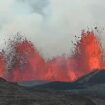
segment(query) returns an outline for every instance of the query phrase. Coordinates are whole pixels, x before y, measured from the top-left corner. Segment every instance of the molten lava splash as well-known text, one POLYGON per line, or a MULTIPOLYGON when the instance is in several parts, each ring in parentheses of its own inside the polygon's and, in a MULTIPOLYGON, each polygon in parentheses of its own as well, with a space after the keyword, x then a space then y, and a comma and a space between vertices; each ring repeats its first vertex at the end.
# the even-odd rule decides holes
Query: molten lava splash
POLYGON ((52 80, 59 81, 63 81, 61 80, 65 81, 69 80, 68 74, 67 71, 67 67, 66 58, 63 56, 55 58, 47 63, 47 68, 48 72, 46 76, 47 79, 52 80))
POLYGON ((103 68, 102 51, 101 44, 98 38, 94 33, 95 32, 83 32, 81 36, 81 39, 76 43, 75 50, 72 56, 67 58, 65 56, 57 57, 47 63, 48 68, 47 79, 51 80, 62 81, 73 81, 86 74, 96 69, 100 69, 103 68))
POLYGON ((45 62, 44 60, 39 54, 34 47, 32 43, 26 40, 18 42, 14 45, 15 53, 14 55, 16 56, 13 58, 14 63, 11 69, 10 71, 9 69, 9 75, 7 75, 8 79, 11 81, 22 81, 31 80, 44 79, 42 75, 43 73, 43 76, 45 72, 43 68, 44 68, 45 62))
POLYGON ((72 81, 77 79, 77 78, 74 71, 72 69, 71 63, 70 63, 68 58, 64 56, 60 56, 55 58, 54 59, 47 62, 47 68, 48 72, 46 76, 47 79, 53 81, 72 81))
POLYGON ((8 71, 5 77, 7 79, 10 81, 19 81, 38 80, 42 80, 61 81, 73 81, 86 74, 94 70, 95 69, 99 69, 103 68, 102 51, 101 44, 99 40, 95 34, 93 33, 95 32, 83 32, 79 41, 77 41, 74 52, 72 55, 73 56, 66 57, 68 56, 59 56, 50 60, 46 62, 45 61, 40 55, 31 42, 27 41, 26 39, 21 41, 14 41, 13 44, 12 48, 13 52, 12 57, 10 52, 7 57, 2 57, 5 55, 1 55, 0 58, 0 74, 1 78, 3 76, 5 72, 5 66, 6 66, 3 58, 7 58, 6 60, 8 61, 8 56, 9 58, 10 57, 9 63, 6 65, 9 65, 7 70, 6 71, 8 71))
POLYGON ((101 44, 98 38, 97 37, 94 33, 95 32, 90 31, 92 32, 87 31, 89 32, 83 32, 81 36, 81 39, 77 42, 75 52, 75 54, 73 55, 76 61, 77 66, 75 66, 76 68, 74 69, 78 70, 77 75, 80 75, 81 76, 92 71, 96 69, 99 69, 103 68, 102 52, 101 44))
POLYGON ((5 73, 5 68, 6 70, 5 66, 6 68, 5 60, 3 54, 1 52, 0 57, 0 77, 3 77, 5 73))

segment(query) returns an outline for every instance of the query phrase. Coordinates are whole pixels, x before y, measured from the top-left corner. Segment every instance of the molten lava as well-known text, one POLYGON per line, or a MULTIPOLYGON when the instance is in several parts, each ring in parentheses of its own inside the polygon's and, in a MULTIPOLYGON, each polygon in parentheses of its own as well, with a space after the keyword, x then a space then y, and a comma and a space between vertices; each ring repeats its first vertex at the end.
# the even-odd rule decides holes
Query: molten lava
POLYGON ((5 54, 0 56, 0 74, 1 78, 6 73, 5 78, 10 81, 19 81, 38 80, 42 80, 61 81, 73 81, 86 74, 96 69, 100 69, 103 68, 102 49, 100 41, 96 35, 91 31, 92 32, 87 31, 89 32, 83 32, 79 41, 77 41, 74 52, 72 55, 73 56, 66 57, 68 56, 59 56, 55 58, 46 62, 36 49, 31 42, 26 40, 27 39, 20 41, 14 41, 13 45, 12 43, 12 48, 10 48, 14 51, 11 51, 10 56, 9 54, 5 55, 5 54), (5 61, 8 60, 8 58, 9 57, 9 62, 7 65, 7 70, 6 68, 5 61), (12 56, 11 55, 11 53, 13 53, 12 56), (8 57, 6 57, 3 56, 9 56, 8 57), (7 58, 7 59, 5 59, 3 58, 7 58))
POLYGON ((42 72, 44 76, 45 71, 43 71, 44 69, 43 70, 45 63, 44 59, 39 55, 39 54, 34 47, 32 43, 26 40, 23 41, 22 41, 15 43, 14 48, 15 52, 14 56, 15 55, 13 59, 12 60, 14 61, 12 67, 10 71, 9 69, 9 75, 7 75, 8 80, 13 81, 21 81, 34 80, 43 79, 42 72))
POLYGON ((5 60, 3 54, 1 52, 0 57, 0 77, 3 77, 6 71, 5 72, 6 67, 5 60))
POLYGON ((77 66, 75 66, 76 68, 74 69, 78 69, 79 72, 78 72, 80 76, 86 74, 84 73, 88 73, 96 69, 100 69, 103 68, 102 52, 102 49, 101 44, 99 40, 95 34, 93 33, 95 32, 83 32, 81 36, 81 38, 77 43, 76 45, 75 54, 73 55, 76 61, 77 66))
POLYGON ((46 76, 46 78, 50 80, 61 81, 63 78, 63 81, 68 81, 69 79, 68 73, 66 72, 68 72, 67 67, 67 62, 65 57, 63 56, 55 58, 54 59, 49 61, 47 64, 47 68, 48 72, 46 76))

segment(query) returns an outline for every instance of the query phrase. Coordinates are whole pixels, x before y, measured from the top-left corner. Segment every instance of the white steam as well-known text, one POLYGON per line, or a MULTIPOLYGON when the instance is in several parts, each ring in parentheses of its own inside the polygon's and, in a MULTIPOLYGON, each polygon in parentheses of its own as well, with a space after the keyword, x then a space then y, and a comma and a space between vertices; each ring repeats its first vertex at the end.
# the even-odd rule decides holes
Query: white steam
POLYGON ((18 32, 22 33, 26 37, 33 42, 40 52, 42 52, 45 57, 50 57, 63 54, 64 53, 69 53, 73 46, 71 42, 75 40, 74 36, 77 35, 79 36, 82 29, 87 29, 88 27, 91 28, 98 25, 99 26, 103 26, 104 28, 105 22, 104 16, 105 6, 105 1, 103 0, 53 0, 0 0, 0 47, 2 48, 4 45, 5 40, 6 40, 14 35, 18 32))

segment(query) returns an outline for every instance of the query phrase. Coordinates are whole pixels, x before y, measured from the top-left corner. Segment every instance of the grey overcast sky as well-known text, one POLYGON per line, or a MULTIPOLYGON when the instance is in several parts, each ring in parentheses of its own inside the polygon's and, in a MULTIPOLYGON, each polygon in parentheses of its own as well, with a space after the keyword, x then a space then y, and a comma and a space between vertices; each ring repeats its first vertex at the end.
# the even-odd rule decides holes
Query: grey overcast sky
POLYGON ((15 36, 18 31, 22 34, 27 38, 32 41, 39 51, 46 57, 50 57, 60 55, 64 53, 70 53, 73 46, 71 42, 75 40, 74 35, 80 36, 81 29, 93 28, 94 26, 105 27, 105 0, 0 0, 0 45, 1 49, 4 45, 4 43, 10 36, 11 38, 14 34, 15 36))

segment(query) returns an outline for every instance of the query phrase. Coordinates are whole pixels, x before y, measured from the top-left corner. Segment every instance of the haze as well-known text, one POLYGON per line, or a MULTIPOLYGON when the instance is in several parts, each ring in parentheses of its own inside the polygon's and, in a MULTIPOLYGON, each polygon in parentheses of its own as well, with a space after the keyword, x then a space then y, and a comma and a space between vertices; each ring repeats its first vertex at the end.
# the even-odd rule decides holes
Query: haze
POLYGON ((25 37, 33 42, 35 46, 42 54, 45 58, 50 58, 54 56, 61 55, 65 53, 70 55, 73 48, 73 44, 70 42, 72 41, 76 41, 75 36, 74 38, 75 35, 80 36, 81 30, 90 28, 91 29, 96 26, 103 27, 105 26, 104 12, 105 10, 105 1, 103 0, 54 0, 0 0, 0 45, 1 49, 4 47, 5 41, 14 36, 18 32, 22 34, 25 37))

